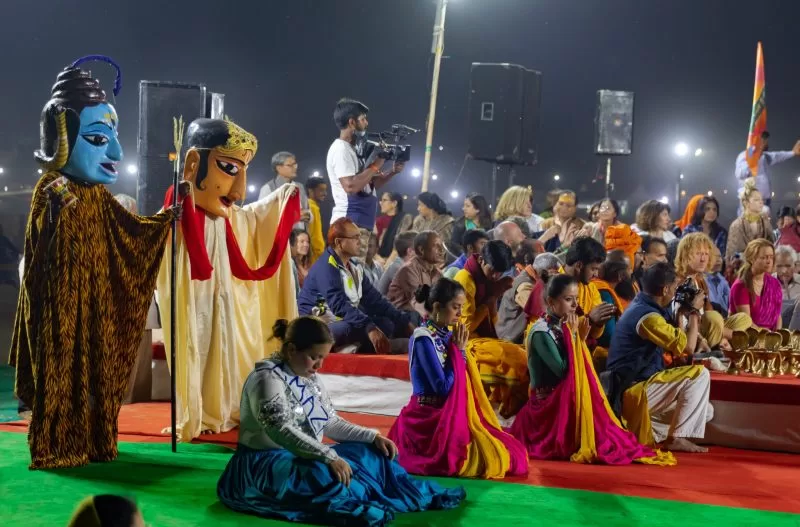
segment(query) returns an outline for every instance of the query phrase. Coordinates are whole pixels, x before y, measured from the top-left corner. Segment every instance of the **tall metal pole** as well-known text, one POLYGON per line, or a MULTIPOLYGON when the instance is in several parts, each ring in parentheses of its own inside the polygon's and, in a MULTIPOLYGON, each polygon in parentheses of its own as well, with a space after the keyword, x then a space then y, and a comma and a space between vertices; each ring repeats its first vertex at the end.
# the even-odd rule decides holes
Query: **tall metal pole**
POLYGON ((610 156, 607 160, 606 170, 605 193, 605 197, 609 199, 612 190, 611 175, 611 164, 612 160, 610 156))
POLYGON ((443 50, 446 7, 449 0, 439 0, 435 22, 433 30, 433 40, 434 64, 431 88, 430 103, 427 124, 427 133, 425 150, 422 183, 422 192, 427 192, 430 173, 430 165, 432 149, 435 116, 438 91, 440 68, 443 50))

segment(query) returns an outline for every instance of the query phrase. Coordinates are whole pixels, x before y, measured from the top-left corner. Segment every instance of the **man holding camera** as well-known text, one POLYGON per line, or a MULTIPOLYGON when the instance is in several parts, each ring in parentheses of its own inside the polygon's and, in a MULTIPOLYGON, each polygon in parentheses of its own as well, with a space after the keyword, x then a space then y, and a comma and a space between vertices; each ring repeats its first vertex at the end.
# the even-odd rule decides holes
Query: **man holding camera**
POLYGON ((369 110, 363 103, 350 99, 341 99, 337 104, 334 111, 334 120, 341 133, 329 148, 326 165, 334 201, 331 224, 341 217, 347 217, 359 227, 361 234, 361 247, 362 255, 366 253, 369 237, 374 228, 378 201, 375 190, 383 186, 403 169, 403 163, 395 162, 392 169, 387 172, 383 172, 384 158, 380 156, 381 148, 374 148, 367 158, 359 158, 356 148, 358 142, 366 141, 366 132, 368 125, 367 115, 369 110))
POLYGON ((694 298, 691 305, 679 308, 678 317, 689 319, 686 332, 674 325, 670 310, 679 282, 675 271, 668 263, 657 263, 646 270, 642 277, 643 292, 639 293, 617 323, 608 356, 607 371, 601 377, 610 402, 627 426, 643 444, 663 443, 664 448, 675 451, 704 452, 708 450, 695 444, 689 438, 704 438, 706 424, 713 416, 713 407, 709 404, 710 374, 702 365, 691 365, 691 357, 697 345, 700 325, 700 309, 704 307, 705 297, 701 290, 694 298), (674 356, 673 368, 665 369, 663 355, 664 351, 674 356))

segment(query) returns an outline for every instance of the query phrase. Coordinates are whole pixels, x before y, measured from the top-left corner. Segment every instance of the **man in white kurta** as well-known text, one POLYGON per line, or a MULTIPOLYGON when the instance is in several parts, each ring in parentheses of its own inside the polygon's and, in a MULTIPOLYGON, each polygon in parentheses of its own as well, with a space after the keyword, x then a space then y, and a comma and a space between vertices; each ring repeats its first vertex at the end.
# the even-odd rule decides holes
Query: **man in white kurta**
MULTIPOLYGON (((271 340, 273 323, 279 318, 291 319, 297 316, 295 291, 287 243, 292 224, 299 215, 299 201, 294 185, 284 185, 262 199, 243 207, 235 206, 246 190, 246 168, 255 153, 256 139, 228 121, 201 119, 192 123, 187 133, 189 145, 183 178, 195 185, 191 197, 186 200, 179 230, 176 281, 176 360, 177 432, 181 441, 189 441, 200 434, 224 432, 238 426, 240 397, 244 382, 257 361, 269 356, 279 347, 279 343, 271 340), (215 133, 225 135, 220 122, 231 129, 227 138, 214 140, 215 133), (206 176, 201 176, 205 166, 206 176)), ((168 360, 170 347, 170 285, 171 247, 169 243, 159 273, 157 293, 168 360)))

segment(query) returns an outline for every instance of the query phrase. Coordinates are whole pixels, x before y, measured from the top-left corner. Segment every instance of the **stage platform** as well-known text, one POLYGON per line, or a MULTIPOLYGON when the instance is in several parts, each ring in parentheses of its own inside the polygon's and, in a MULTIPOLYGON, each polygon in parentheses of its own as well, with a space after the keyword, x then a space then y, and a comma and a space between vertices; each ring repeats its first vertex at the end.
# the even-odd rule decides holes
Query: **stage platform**
MULTIPOLYGON (((734 376, 721 373, 712 373, 711 396, 715 414, 706 431, 706 442, 725 447, 800 453, 800 380, 792 376, 785 376, 769 379, 758 376, 742 374, 734 376)), ((409 400, 412 391, 407 356, 347 355, 332 354, 325 360, 321 374, 337 409, 349 412, 396 416, 409 400)))

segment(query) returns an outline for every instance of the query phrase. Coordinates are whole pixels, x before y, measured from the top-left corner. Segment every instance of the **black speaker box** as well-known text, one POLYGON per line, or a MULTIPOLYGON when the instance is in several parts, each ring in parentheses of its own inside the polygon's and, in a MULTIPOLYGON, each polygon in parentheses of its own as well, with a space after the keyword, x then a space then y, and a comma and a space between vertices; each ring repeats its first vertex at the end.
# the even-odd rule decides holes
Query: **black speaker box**
POLYGON ((535 165, 538 159, 538 150, 537 146, 541 97, 541 73, 514 64, 473 63, 471 72, 469 108, 469 153, 472 158, 499 164, 520 165, 535 165))
MULTIPOLYGON (((173 165, 169 158, 169 154, 174 151, 173 138, 173 118, 183 117, 185 127, 195 119, 203 117, 221 118, 224 110, 224 95, 207 92, 206 85, 161 81, 141 81, 139 92, 139 125, 137 145, 138 157, 138 170, 137 203, 140 215, 152 215, 162 208, 165 194, 172 182, 173 172, 173 165)), ((185 154, 185 149, 179 154, 182 161, 185 154)))
POLYGON ((624 91, 598 90, 597 95, 595 125, 595 153, 606 155, 628 155, 632 154, 634 96, 634 92, 624 91))

